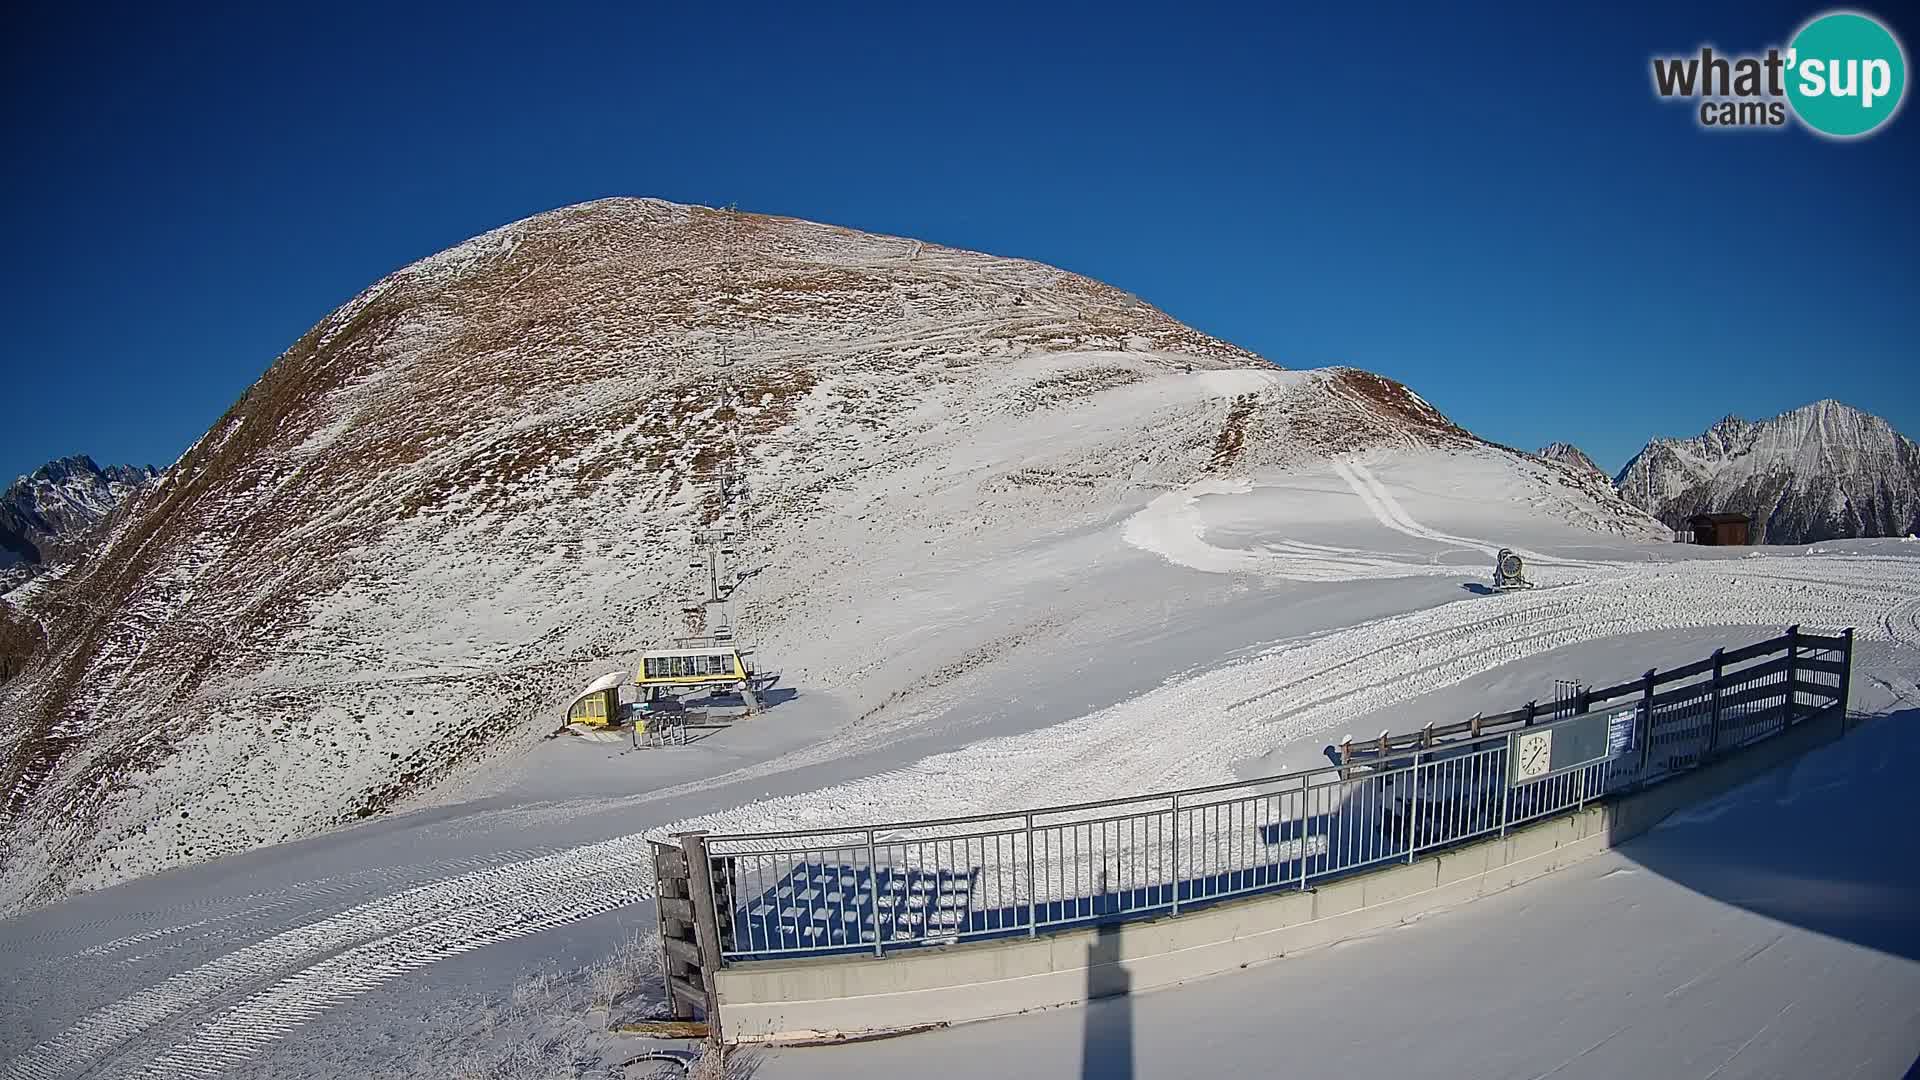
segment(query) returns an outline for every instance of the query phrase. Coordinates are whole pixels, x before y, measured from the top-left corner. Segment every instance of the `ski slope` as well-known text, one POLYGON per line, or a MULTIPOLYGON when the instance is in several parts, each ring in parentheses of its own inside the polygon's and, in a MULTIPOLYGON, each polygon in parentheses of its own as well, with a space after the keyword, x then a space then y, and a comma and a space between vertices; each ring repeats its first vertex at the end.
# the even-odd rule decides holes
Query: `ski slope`
MULTIPOLYGON (((1903 604, 1920 593, 1920 559, 1870 554, 1748 559, 1577 560, 1528 551, 1538 589, 1367 620, 1276 645, 1244 658, 1169 680, 1155 689, 1068 722, 927 757, 906 767, 823 789, 781 795, 726 812, 687 819, 673 827, 742 832, 979 814, 1019 807, 1079 802, 1234 780, 1238 764, 1284 746, 1331 741, 1344 721, 1386 710, 1532 655, 1638 633, 1715 627, 1856 626, 1863 642, 1913 646, 1903 604), (1188 717, 1205 717, 1204 737, 1166 737, 1188 717)), ((1382 530, 1434 546, 1424 554, 1352 546, 1336 550, 1286 540, 1289 519, 1274 523, 1280 537, 1256 552, 1210 544, 1203 501, 1257 497, 1255 483, 1210 481, 1155 499, 1122 527, 1128 542, 1185 567, 1212 573, 1252 573, 1288 581, 1364 580, 1388 576, 1461 576, 1460 566, 1440 559, 1464 551, 1490 560, 1500 544, 1422 525, 1362 460, 1334 460, 1329 467, 1382 530)), ((1291 475, 1288 507, 1298 512, 1300 475, 1291 475)), ((1452 465, 1428 460, 1416 467, 1440 470, 1452 465)))
MULTIPOLYGON (((913 606, 952 620, 1029 619, 1066 594, 1110 597, 1104 613, 981 662, 983 675, 928 689, 911 709, 853 714, 813 687, 748 728, 677 751, 635 754, 604 744, 545 743, 461 801, 122 885, 0 923, 0 963, 18 975, 0 997, 0 1078, 435 1075, 429 1065, 396 1061, 412 1025, 457 1014, 507 990, 534 963, 604 954, 623 932, 652 923, 646 831, 692 825, 725 831, 1003 810, 1227 780, 1387 715, 1398 728, 1457 716, 1447 694, 1494 675, 1541 692, 1554 677, 1609 678, 1698 657, 1703 640, 1747 640, 1789 623, 1860 628, 1860 704, 1881 710, 1919 705, 1920 546, 1871 541, 1737 558, 1596 536, 1521 500, 1496 458, 1408 449, 1224 478, 1139 502, 1103 526, 1004 557, 1018 589, 982 589, 979 563, 928 567, 908 585, 913 606), (1525 546, 1541 588, 1511 595, 1474 596, 1496 546, 1525 546)), ((893 595, 869 600, 881 622, 903 617, 893 595)))

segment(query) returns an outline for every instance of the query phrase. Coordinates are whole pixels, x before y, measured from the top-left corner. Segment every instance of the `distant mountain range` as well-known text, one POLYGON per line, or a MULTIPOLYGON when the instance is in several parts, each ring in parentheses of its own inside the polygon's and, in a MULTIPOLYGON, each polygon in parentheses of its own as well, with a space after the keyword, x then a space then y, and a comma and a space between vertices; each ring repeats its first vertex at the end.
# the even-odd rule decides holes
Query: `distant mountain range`
POLYGON ((83 454, 56 459, 17 479, 0 494, 0 592, 13 586, 54 563, 83 551, 99 525, 124 502, 160 474, 150 466, 114 465, 102 467, 83 454))
POLYGON ((1614 482, 1623 498, 1679 530, 1695 514, 1710 512, 1748 513, 1755 523, 1754 543, 1797 544, 1849 537, 1902 536, 1920 530, 1920 448, 1879 417, 1833 400, 1823 400, 1756 423, 1730 415, 1693 439, 1654 439, 1624 467, 1614 482))

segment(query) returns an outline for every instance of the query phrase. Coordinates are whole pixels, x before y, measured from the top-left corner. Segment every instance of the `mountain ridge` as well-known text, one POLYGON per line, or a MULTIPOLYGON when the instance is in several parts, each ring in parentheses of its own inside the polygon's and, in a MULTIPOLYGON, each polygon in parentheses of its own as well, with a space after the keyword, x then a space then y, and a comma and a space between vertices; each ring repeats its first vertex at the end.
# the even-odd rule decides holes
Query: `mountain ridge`
POLYGON ((152 466, 112 465, 101 467, 87 454, 76 454, 52 460, 19 477, 0 493, 0 576, 0 592, 7 591, 57 562, 81 555, 91 543, 94 533, 119 507, 160 476, 152 466))
POLYGON ((1795 544, 1842 538, 1909 535, 1920 527, 1920 448, 1879 416, 1832 399, 1822 399, 1757 422, 1729 414, 1692 439, 1653 438, 1620 472, 1614 481, 1623 498, 1678 529, 1694 514, 1709 512, 1747 512, 1755 518, 1755 543, 1795 544))

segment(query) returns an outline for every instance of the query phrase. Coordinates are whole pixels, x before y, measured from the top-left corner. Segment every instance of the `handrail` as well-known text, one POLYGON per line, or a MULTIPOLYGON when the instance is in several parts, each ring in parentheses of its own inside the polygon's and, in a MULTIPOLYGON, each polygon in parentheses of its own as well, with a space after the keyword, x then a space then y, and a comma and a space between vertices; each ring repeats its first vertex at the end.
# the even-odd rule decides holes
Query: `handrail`
POLYGON ((677 935, 662 961, 680 983, 676 1009, 715 1008, 709 972, 731 962, 809 955, 885 955, 889 950, 1021 934, 1029 937, 1091 922, 1172 915, 1226 899, 1285 889, 1309 890, 1328 880, 1497 833, 1671 778, 1820 716, 1846 716, 1853 636, 1807 635, 1793 627, 1785 635, 1621 684, 1607 693, 1632 705, 1624 714, 1596 691, 1503 714, 1344 747, 1339 764, 1186 789, 958 817, 723 835, 688 833, 655 844, 662 930, 677 935), (1513 724, 1558 726, 1582 715, 1606 723, 1607 753, 1524 780, 1508 772, 1513 724))
MULTIPOLYGON (((1074 813, 1116 806, 1208 794, 1263 785, 1285 783, 1340 770, 1342 766, 1332 765, 1195 787, 1171 789, 1103 799, 969 815, 737 833, 710 833, 708 842, 736 842, 899 831, 937 827, 950 827, 1037 816, 1074 813)), ((1787 650, 1793 643, 1812 648, 1844 648, 1845 639, 1801 633, 1792 627, 1787 633, 1722 653, 1721 664, 1729 665, 1787 650)), ((1478 718, 1479 735, 1470 739, 1449 741, 1448 750, 1506 738, 1506 731, 1490 730, 1531 719, 1535 721, 1553 719, 1550 709, 1532 706, 1478 718)), ((1644 692, 1650 680, 1645 676, 1615 686, 1586 692, 1588 706, 1644 692)), ((1713 671, 1713 657, 1664 672, 1650 672, 1652 685, 1657 686, 1713 671)), ((1422 731, 1386 737, 1385 750, 1415 750, 1425 748, 1422 731), (1412 740, 1404 746, 1397 745, 1401 739, 1412 740)), ((1475 720, 1431 727, 1434 737, 1448 737, 1472 730, 1475 720)), ((1369 750, 1382 747, 1380 738, 1352 744, 1357 748, 1369 750)), ((1753 669, 1723 672, 1723 682, 1748 674, 1753 669)))

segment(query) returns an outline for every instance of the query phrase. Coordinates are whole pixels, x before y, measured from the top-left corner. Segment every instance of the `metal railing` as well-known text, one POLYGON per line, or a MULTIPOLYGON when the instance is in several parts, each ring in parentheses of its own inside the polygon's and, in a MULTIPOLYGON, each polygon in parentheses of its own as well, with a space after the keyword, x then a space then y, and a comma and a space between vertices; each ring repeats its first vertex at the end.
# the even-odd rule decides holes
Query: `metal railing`
POLYGON ((722 964, 798 955, 861 954, 1013 935, 1034 935, 1077 925, 1180 911, 1248 894, 1298 889, 1580 808, 1590 801, 1658 782, 1845 705, 1853 631, 1829 638, 1794 629, 1781 636, 1607 688, 1579 690, 1547 710, 1533 703, 1512 712, 1342 746, 1340 764, 1272 777, 1141 796, 997 814, 855 827, 681 837, 691 854, 703 851, 711 871, 699 916, 711 918, 722 964), (1608 713, 1607 756, 1527 784, 1508 778, 1512 734, 1596 712, 1608 713))

